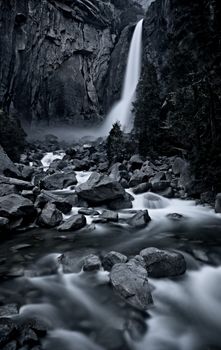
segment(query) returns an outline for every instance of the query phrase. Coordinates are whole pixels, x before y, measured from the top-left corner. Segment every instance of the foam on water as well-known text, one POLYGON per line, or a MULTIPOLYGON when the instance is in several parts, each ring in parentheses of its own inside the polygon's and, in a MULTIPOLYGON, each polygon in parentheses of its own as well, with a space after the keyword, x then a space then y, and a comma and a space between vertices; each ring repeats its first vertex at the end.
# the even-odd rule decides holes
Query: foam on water
POLYGON ((55 160, 58 159, 62 160, 64 158, 65 154, 64 152, 59 152, 59 151, 55 153, 53 152, 49 152, 45 154, 41 161, 42 164, 45 171, 49 168, 50 164, 55 160))
POLYGON ((152 280, 151 283, 153 283, 156 289, 154 290, 153 295, 155 302, 155 307, 150 311, 151 317, 148 323, 148 331, 144 341, 137 345, 136 350, 142 350, 148 348, 148 350, 188 350, 205 349, 211 346, 220 346, 221 342, 221 334, 220 330, 221 318, 221 267, 211 267, 207 266, 198 271, 189 272, 183 280, 179 282, 167 280, 152 280))

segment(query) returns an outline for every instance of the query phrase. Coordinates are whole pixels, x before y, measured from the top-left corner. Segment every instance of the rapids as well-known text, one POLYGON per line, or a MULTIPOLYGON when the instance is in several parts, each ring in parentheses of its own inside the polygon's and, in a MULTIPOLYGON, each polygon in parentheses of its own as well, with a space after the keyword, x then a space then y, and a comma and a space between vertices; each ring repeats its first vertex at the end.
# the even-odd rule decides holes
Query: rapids
MULTIPOLYGON (((93 217, 87 216, 88 226, 76 233, 61 234, 55 230, 35 229, 20 234, 0 246, 0 261, 4 262, 0 269, 2 282, 1 287, 1 304, 15 303, 20 306, 19 315, 10 316, 16 318, 22 317, 26 318, 34 317, 46 324, 49 331, 42 343, 43 350, 68 350, 77 349, 99 350, 103 349, 160 350, 201 350, 220 346, 221 284, 221 216, 214 213, 212 209, 206 206, 197 206, 194 201, 185 201, 177 199, 167 199, 152 193, 134 195, 133 209, 119 211, 119 224, 92 224, 93 217), (131 256, 137 254, 142 248, 151 246, 180 251, 185 257, 188 269, 184 276, 171 279, 150 280, 153 290, 154 305, 145 313, 135 310, 114 294, 109 284, 109 273, 104 271, 89 273, 82 271, 82 264, 84 257, 91 253, 104 254, 112 250, 131 256), (147 228, 134 231, 125 220, 132 215, 134 209, 148 209, 152 220, 147 228), (8 252, 13 252, 13 256, 8 260, 8 252)), ((77 178, 80 183, 86 182, 91 172, 77 172, 77 178)), ((73 208, 72 213, 76 213, 79 208, 73 208)), ((66 188, 62 191, 75 191, 66 188)))

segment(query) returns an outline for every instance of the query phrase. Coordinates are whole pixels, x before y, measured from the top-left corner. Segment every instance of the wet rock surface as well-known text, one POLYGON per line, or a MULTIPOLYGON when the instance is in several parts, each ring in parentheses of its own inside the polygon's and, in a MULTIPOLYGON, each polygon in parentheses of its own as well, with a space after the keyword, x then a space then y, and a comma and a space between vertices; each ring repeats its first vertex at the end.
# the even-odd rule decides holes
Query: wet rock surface
POLYGON ((140 254, 144 260, 146 268, 150 277, 158 278, 163 277, 167 277, 178 276, 184 274, 186 270, 186 263, 184 258, 182 254, 176 252, 160 250, 156 248, 146 248, 140 252, 140 254))
POLYGON ((105 175, 102 175, 98 173, 93 173, 88 180, 88 181, 76 187, 76 193, 82 198, 89 202, 98 204, 99 203, 105 203, 105 202, 121 198, 123 198, 125 194, 125 190, 124 189, 118 182, 113 180, 109 177, 105 175))
POLYGON ((137 308, 145 311, 152 302, 152 298, 148 281, 147 276, 147 271, 140 265, 135 261, 132 260, 127 263, 123 264, 122 263, 116 264, 113 267, 110 274, 110 281, 115 291, 128 303, 137 308))
POLYGON ((84 215, 80 215, 81 214, 77 215, 73 215, 69 218, 62 224, 58 227, 58 231, 68 232, 69 231, 75 231, 80 229, 86 226, 86 219, 84 215))

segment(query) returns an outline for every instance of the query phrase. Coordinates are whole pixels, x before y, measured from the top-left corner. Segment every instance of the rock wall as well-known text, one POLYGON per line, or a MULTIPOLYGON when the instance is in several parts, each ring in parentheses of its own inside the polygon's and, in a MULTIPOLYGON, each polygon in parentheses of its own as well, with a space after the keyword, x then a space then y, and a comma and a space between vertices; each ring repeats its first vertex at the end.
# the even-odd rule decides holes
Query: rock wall
POLYGON ((216 183, 221 188, 220 174, 221 170, 219 166, 221 157, 220 151, 221 133, 221 52, 221 29, 220 25, 221 17, 220 5, 218 0, 195 0, 190 3, 188 0, 157 0, 152 3, 147 12, 144 23, 144 47, 143 70, 138 92, 138 99, 136 105, 136 112, 135 125, 138 132, 142 134, 142 146, 145 152, 150 151, 146 146, 150 140, 150 147, 157 151, 170 151, 177 152, 182 149, 189 155, 196 175, 201 177, 204 182, 208 180, 211 187, 216 183))
MULTIPOLYGON (((110 89, 107 83, 111 56, 112 52, 117 44, 123 28, 137 21, 143 10, 138 1, 127 0, 122 4, 114 4, 115 1, 95 0, 91 1, 87 0, 66 0, 61 1, 49 0, 10 0, 6 1, 0 0, 0 105, 11 113, 15 113, 29 125, 36 125, 81 124, 85 121, 91 123, 100 119, 111 100, 104 91, 104 87, 110 89)), ((128 55, 124 54, 128 48, 127 40, 123 44, 124 58, 128 55)), ((121 61, 122 66, 125 66, 125 61, 121 61)))
POLYGON ((219 5, 218 0, 195 0, 190 3, 188 0, 157 0, 152 3, 147 12, 145 17, 143 38, 144 44, 143 67, 143 76, 147 65, 157 78, 158 90, 158 96, 163 105, 172 94, 177 93, 179 89, 190 88, 197 85, 207 78, 215 92, 220 92, 221 50, 220 36, 221 32, 220 26, 221 12, 219 5))

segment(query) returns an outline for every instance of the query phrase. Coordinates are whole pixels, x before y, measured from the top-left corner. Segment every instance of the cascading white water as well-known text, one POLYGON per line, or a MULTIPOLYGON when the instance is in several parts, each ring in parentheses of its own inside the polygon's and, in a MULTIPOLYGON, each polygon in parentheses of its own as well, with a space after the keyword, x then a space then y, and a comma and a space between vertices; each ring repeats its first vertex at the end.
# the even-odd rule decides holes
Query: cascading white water
POLYGON ((134 100, 136 89, 139 80, 141 69, 142 40, 143 19, 137 23, 132 39, 130 46, 128 59, 123 88, 121 98, 119 102, 114 106, 108 115, 102 127, 103 134, 107 135, 112 126, 115 122, 119 121, 124 131, 130 131, 132 127, 132 112, 131 114, 132 103, 134 100))

